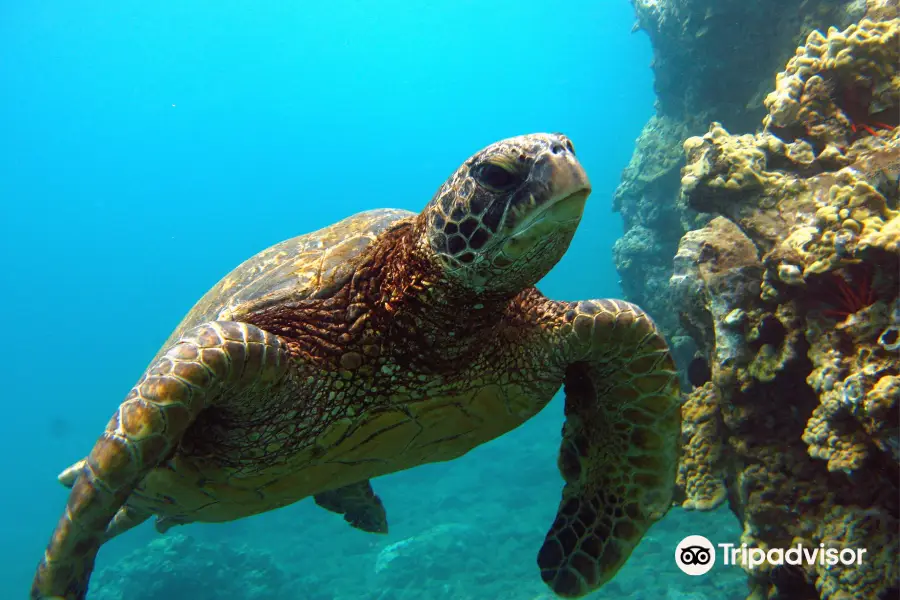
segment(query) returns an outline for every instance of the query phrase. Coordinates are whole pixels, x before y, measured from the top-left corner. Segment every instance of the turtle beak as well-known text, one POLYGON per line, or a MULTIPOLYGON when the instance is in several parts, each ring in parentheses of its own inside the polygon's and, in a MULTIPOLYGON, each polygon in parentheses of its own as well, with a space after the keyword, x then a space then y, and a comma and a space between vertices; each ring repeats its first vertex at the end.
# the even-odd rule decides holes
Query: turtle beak
POLYGON ((564 148, 562 151, 545 153, 537 162, 535 166, 536 175, 549 183, 549 200, 544 211, 552 214, 546 215, 560 222, 573 219, 579 220, 583 211, 585 203, 591 191, 591 186, 585 171, 573 154, 564 148))
POLYGON ((529 190, 527 199, 523 198, 511 210, 510 220, 515 224, 504 249, 509 258, 516 258, 541 238, 562 230, 574 232, 580 222, 586 201, 591 191, 590 183, 584 169, 571 152, 564 149, 558 152, 548 151, 536 160, 531 179, 534 183, 529 190))

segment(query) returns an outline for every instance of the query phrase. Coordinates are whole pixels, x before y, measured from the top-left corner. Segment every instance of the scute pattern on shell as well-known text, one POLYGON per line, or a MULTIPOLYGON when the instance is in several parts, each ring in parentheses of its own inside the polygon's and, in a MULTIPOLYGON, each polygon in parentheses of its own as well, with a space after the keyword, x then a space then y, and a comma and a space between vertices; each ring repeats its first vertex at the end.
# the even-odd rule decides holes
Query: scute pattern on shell
POLYGON ((188 329, 201 323, 213 320, 238 320, 247 312, 284 301, 326 297, 352 276, 358 258, 378 235, 402 221, 416 217, 416 213, 398 209, 374 209, 356 214, 319 230, 289 239, 263 250, 240 265, 222 279, 199 300, 171 335, 164 348, 172 344, 188 329))

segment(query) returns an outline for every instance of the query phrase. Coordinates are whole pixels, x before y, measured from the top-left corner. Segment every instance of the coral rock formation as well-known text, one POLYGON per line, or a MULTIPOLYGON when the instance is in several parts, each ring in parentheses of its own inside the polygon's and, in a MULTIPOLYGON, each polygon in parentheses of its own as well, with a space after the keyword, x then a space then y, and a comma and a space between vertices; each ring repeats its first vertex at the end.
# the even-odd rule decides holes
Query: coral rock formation
POLYGON ((726 496, 725 474, 721 464, 723 450, 718 391, 711 381, 694 390, 685 403, 682 415, 683 423, 684 453, 680 464, 677 484, 685 490, 686 499, 682 504, 687 509, 710 510, 722 504, 726 496))
POLYGON ((711 365, 711 382, 691 393, 685 408, 685 456, 679 477, 687 508, 712 509, 726 499, 744 526, 743 542, 755 547, 866 548, 869 554, 860 566, 803 565, 789 577, 769 563, 748 570, 753 598, 877 599, 900 594, 898 555, 900 548, 900 297, 900 129, 872 118, 883 113, 900 117, 898 78, 900 61, 900 18, 877 22, 867 18, 845 30, 811 34, 778 78, 776 90, 767 98, 766 130, 753 135, 731 135, 717 122, 704 135, 686 140, 681 201, 685 207, 719 216, 681 239, 670 284, 683 324, 711 365), (873 91, 865 113, 841 100, 862 81, 873 91))
POLYGON ((732 127, 752 126, 759 117, 749 106, 756 106, 771 86, 771 75, 779 70, 807 31, 833 24, 845 26, 862 15, 860 3, 824 0, 809 2, 790 0, 758 0, 752 3, 732 0, 632 0, 636 15, 635 28, 646 31, 656 51, 653 66, 660 114, 683 120, 685 115, 711 109, 710 118, 722 120, 732 127))
POLYGON ((670 301, 666 289, 679 239, 686 231, 704 226, 707 217, 676 201, 679 195, 679 169, 685 164, 681 143, 690 136, 704 133, 712 120, 741 131, 753 128, 765 114, 763 99, 772 86, 773 74, 779 70, 810 31, 835 25, 843 28, 862 17, 865 7, 857 0, 764 0, 750 3, 741 0, 632 0, 636 16, 635 28, 648 34, 654 50, 653 68, 657 93, 656 114, 651 118, 638 139, 631 162, 624 171, 614 201, 614 209, 622 214, 626 234, 615 244, 614 256, 625 298, 640 304, 652 315, 669 340, 677 362, 684 367, 696 350, 669 308, 670 301))
POLYGON ((806 138, 820 145, 832 144, 844 149, 861 129, 884 128, 898 125, 896 111, 890 110, 900 102, 900 81, 896 68, 898 30, 890 21, 880 22, 864 19, 842 32, 831 26, 826 36, 815 30, 808 37, 804 50, 789 61, 786 70, 778 75, 775 90, 766 97, 765 104, 769 112, 764 122, 768 129, 797 129, 806 138))
POLYGON ((90 598, 97 600, 182 600, 216 600, 228 598, 258 600, 285 597, 289 590, 288 577, 270 554, 245 546, 235 548, 232 544, 202 542, 186 535, 170 534, 150 542, 145 549, 137 550, 124 556, 113 564, 98 571, 90 598))

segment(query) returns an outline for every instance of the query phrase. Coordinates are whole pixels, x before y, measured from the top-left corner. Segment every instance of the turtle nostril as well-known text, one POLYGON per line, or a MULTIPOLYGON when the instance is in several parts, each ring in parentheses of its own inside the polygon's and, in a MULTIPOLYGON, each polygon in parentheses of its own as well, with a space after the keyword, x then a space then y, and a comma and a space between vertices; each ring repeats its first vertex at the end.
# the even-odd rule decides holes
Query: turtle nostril
POLYGON ((565 146, 557 142, 554 142, 551 146, 551 152, 554 154, 560 154, 564 152, 565 152, 565 146))

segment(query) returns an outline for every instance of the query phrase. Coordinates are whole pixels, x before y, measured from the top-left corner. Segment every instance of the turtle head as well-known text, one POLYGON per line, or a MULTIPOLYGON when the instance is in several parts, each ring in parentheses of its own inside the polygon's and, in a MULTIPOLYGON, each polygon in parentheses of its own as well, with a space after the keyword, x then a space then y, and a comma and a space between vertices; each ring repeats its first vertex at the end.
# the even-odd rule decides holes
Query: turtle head
POLYGON ((442 186, 425 210, 425 240, 436 261, 449 276, 478 293, 514 294, 536 283, 557 263, 566 251, 580 221, 590 187, 586 173, 576 158, 571 140, 560 134, 533 134, 503 140, 484 149, 467 160, 442 186))

